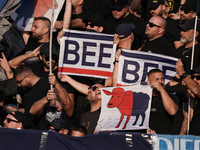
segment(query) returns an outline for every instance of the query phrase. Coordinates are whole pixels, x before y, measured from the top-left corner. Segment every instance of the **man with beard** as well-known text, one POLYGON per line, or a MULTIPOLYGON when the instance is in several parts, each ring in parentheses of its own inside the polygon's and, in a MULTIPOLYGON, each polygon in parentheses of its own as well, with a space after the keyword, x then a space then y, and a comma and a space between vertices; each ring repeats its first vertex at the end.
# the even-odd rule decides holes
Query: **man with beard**
MULTIPOLYGON (((49 78, 48 77, 50 68, 49 70, 49 62, 50 64, 49 57, 49 42, 46 43, 45 43, 40 47, 36 48, 35 50, 30 53, 18 56, 9 61, 10 66, 14 69, 18 66, 23 63, 27 60, 34 57, 39 57, 40 62, 37 64, 28 64, 31 68, 35 75, 36 75, 39 77, 49 78)), ((51 59, 52 67, 52 72, 56 77, 59 82, 62 82, 58 79, 57 75, 58 71, 57 61, 58 63, 58 54, 54 45, 52 45, 52 55, 51 59)), ((63 87, 67 90, 72 101, 74 101, 74 95, 73 93, 74 91, 68 83, 61 83, 63 87)))
POLYGON ((95 128, 97 124, 97 122, 99 118, 101 106, 101 95, 100 88, 103 88, 104 86, 100 84, 94 84, 94 85, 88 88, 88 91, 86 99, 89 100, 89 101, 91 108, 89 111, 84 114, 83 115, 81 119, 81 125, 85 127, 87 130, 87 134, 93 134, 95 130, 95 128))
POLYGON ((33 23, 33 25, 31 29, 31 34, 30 34, 27 32, 22 33, 23 37, 26 47, 26 51, 32 51, 42 44, 43 44, 50 41, 50 29, 51 23, 49 19, 45 17, 35 17, 33 23))
POLYGON ((14 74, 14 78, 16 79, 16 83, 17 81, 19 87, 22 87, 25 92, 23 96, 23 102, 25 110, 25 114, 31 122, 32 120, 33 122, 33 118, 31 114, 30 113, 30 109, 34 102, 46 96, 46 94, 50 88, 50 86, 49 82, 47 78, 41 78, 35 75, 29 66, 25 65, 20 65, 15 69, 14 74))
MULTIPOLYGON (((189 20, 189 21, 184 23, 183 25, 179 25, 182 31, 181 32, 181 38, 180 40, 184 45, 178 48, 177 51, 181 57, 181 59, 184 64, 185 70, 187 73, 189 72, 191 67, 192 51, 193 44, 194 30, 195 20, 189 20)), ((198 43, 197 36, 199 35, 200 27, 200 21, 197 21, 197 26, 196 33, 194 41, 195 41, 194 56, 194 60, 193 67, 194 69, 200 65, 200 44, 198 43)))
POLYGON ((153 130, 158 134, 170 134, 174 116, 177 113, 178 109, 178 98, 175 96, 167 93, 164 88, 164 76, 162 71, 158 69, 153 69, 149 71, 148 76, 147 84, 150 85, 153 90, 152 91, 152 98, 151 107, 150 118, 149 127, 153 130))
POLYGON ((135 30, 134 35, 135 33, 135 39, 132 46, 132 49, 138 49, 142 45, 144 40, 146 40, 146 37, 144 33, 145 27, 145 22, 141 19, 137 18, 136 16, 129 12, 128 0, 111 0, 111 7, 109 7, 113 10, 111 10, 112 16, 110 17, 105 21, 104 32, 110 34, 115 34, 115 30, 118 25, 122 23, 133 23, 135 26, 135 30))

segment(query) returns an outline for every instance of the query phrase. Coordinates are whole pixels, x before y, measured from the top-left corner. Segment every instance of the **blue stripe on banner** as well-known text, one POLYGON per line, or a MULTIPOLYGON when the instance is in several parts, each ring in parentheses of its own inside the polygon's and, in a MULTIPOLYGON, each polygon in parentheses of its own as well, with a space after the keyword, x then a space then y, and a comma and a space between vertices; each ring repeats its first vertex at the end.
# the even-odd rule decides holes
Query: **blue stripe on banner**
POLYGON ((64 36, 68 37, 79 38, 87 39, 100 40, 109 41, 113 41, 113 36, 101 35, 95 34, 97 35, 89 34, 79 33, 65 32, 64 36))
POLYGON ((161 62, 170 64, 175 65, 177 61, 169 59, 162 57, 155 56, 144 54, 131 53, 123 51, 122 51, 121 55, 125 56, 126 57, 135 58, 149 60, 161 62))

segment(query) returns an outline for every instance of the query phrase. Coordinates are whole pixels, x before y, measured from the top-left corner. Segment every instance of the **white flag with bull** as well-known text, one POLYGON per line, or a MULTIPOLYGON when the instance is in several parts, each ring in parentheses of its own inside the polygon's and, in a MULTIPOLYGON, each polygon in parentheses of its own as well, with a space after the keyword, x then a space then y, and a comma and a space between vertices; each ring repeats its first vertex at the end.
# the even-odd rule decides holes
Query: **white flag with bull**
POLYGON ((152 89, 148 86, 128 86, 124 87, 115 87, 103 88, 101 89, 102 101, 101 111, 99 120, 97 126, 97 131, 116 130, 135 130, 146 129, 149 125, 149 121, 151 102, 152 93, 152 89))

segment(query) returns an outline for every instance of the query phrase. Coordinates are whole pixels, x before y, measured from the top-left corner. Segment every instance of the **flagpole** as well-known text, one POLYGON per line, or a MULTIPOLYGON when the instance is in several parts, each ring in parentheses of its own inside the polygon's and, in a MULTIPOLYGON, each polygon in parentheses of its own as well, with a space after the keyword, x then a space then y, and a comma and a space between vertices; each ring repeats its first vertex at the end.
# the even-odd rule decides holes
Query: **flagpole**
MULTIPOLYGON (((51 75, 52 71, 52 64, 51 62, 52 58, 51 60, 52 56, 52 36, 53 32, 51 31, 53 31, 54 17, 54 12, 55 0, 53 0, 52 13, 51 20, 50 35, 49 50, 49 68, 50 68, 49 72, 51 75)), ((53 90, 53 86, 51 83, 50 86, 51 90, 53 90)))
MULTIPOLYGON (((197 26, 198 14, 199 4, 199 0, 197 0, 197 4, 196 15, 195 20, 194 31, 193 42, 192 51, 191 62, 191 66, 190 68, 192 71, 193 67, 194 56, 195 44, 196 30, 197 26)), ((191 101, 189 97, 188 106, 188 123, 187 136, 189 134, 190 124, 190 105, 191 101)))

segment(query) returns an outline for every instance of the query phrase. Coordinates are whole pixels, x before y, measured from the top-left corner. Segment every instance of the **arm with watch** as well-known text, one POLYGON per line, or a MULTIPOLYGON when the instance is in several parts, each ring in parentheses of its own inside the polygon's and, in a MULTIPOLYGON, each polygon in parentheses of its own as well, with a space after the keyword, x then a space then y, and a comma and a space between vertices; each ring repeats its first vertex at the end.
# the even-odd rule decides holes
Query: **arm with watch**
POLYGON ((112 78, 113 82, 112 80, 113 84, 113 87, 116 87, 117 85, 118 70, 119 66, 119 58, 121 54, 122 49, 118 49, 116 53, 115 54, 114 68, 113 71, 112 78))
POLYGON ((179 59, 176 64, 175 67, 176 70, 180 77, 185 83, 188 88, 196 97, 200 98, 200 86, 188 76, 184 69, 184 65, 180 59, 179 59))

